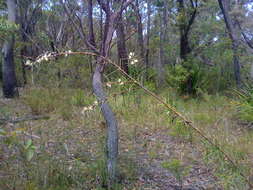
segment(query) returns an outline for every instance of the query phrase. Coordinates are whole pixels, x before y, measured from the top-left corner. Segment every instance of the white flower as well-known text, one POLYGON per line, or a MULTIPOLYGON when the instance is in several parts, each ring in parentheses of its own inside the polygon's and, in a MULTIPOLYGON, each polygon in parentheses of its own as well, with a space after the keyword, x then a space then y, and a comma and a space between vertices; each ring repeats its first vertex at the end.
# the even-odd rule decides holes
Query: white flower
POLYGON ((81 112, 82 115, 84 115, 87 110, 87 107, 84 107, 81 112))
POLYGON ((93 110, 93 106, 90 106, 89 105, 88 110, 92 111, 93 110))
POLYGON ((119 84, 121 81, 120 77, 118 80, 119 84))
POLYGON ((25 65, 30 66, 32 66, 32 62, 29 60, 28 59, 25 63, 25 65))
POLYGON ((70 50, 68 50, 68 53, 72 53, 72 51, 70 50))
POLYGON ((107 82, 109 83, 106 83, 106 86, 110 88, 111 88, 112 84, 111 86, 111 83, 107 82))
POLYGON ((97 106, 98 105, 98 101, 94 101, 94 105, 97 106))
POLYGON ((119 86, 120 85, 124 85, 124 82, 120 82, 119 86))

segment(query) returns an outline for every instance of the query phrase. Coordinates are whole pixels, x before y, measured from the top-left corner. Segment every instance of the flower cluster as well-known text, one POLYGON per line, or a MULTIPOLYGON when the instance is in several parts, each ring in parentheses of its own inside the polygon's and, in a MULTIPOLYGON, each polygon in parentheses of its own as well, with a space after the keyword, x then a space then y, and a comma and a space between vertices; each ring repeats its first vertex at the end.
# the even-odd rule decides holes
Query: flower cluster
POLYGON ((125 82, 123 82, 120 78, 116 81, 118 82, 108 82, 107 81, 106 86, 110 88, 112 87, 112 84, 116 84, 120 85, 120 86, 125 84, 125 82))
POLYGON ((130 52, 128 57, 131 65, 136 65, 134 64, 138 63, 138 59, 135 58, 134 52, 130 52))
MULTIPOLYGON (((35 66, 33 65, 38 64, 44 61, 48 61, 57 55, 56 54, 55 52, 45 52, 45 53, 37 57, 37 58, 33 63, 31 60, 27 60, 25 63, 26 66, 35 66)), ((70 50, 63 52, 62 54, 66 57, 73 52, 70 50)))
POLYGON ((64 56, 67 57, 69 53, 70 55, 72 52, 73 51, 69 50, 64 52, 64 56))
POLYGON ((94 110, 97 105, 98 107, 98 101, 94 101, 94 103, 92 105, 84 107, 81 112, 84 116, 85 112, 89 111, 93 111, 94 110))
POLYGON ((53 56, 54 58, 55 53, 53 52, 47 52, 39 56, 38 57, 33 63, 31 60, 27 60, 25 63, 26 66, 35 66, 33 65, 38 64, 44 61, 49 61, 53 56))

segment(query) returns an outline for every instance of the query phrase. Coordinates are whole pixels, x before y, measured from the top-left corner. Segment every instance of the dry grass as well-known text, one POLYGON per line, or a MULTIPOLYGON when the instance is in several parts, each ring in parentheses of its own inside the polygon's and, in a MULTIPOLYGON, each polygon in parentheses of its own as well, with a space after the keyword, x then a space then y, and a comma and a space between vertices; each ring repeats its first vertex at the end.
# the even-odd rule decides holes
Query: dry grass
MULTIPOLYGON (((2 100, 1 113, 12 117, 36 114, 50 114, 50 120, 31 121, 14 125, 9 124, 1 127, 9 134, 1 139, 1 154, 0 189, 25 189, 29 190, 44 189, 103 189, 106 179, 106 174, 104 169, 105 155, 105 129, 100 111, 97 106, 93 111, 82 112, 83 107, 92 104, 95 99, 88 90, 82 91, 78 90, 53 88, 49 89, 41 88, 30 88, 24 90, 21 95, 21 99, 12 101, 2 100), (27 161, 24 155, 25 153, 22 147, 28 139, 32 139, 33 143, 36 147, 35 154, 31 161, 27 161)), ((200 187, 218 190, 221 186, 225 189, 246 189, 246 185, 236 170, 229 168, 229 164, 221 158, 217 151, 204 142, 190 130, 184 130, 177 118, 172 118, 162 105, 158 105, 156 101, 141 92, 108 98, 119 121, 120 141, 120 150, 119 165, 120 171, 119 182, 114 189, 173 189, 178 182, 170 171, 162 168, 163 164, 173 159, 179 160, 183 165, 190 168, 189 173, 183 177, 184 187, 200 187)), ((236 111, 228 98, 220 96, 207 96, 200 100, 195 99, 183 100, 171 92, 160 93, 181 112, 194 121, 196 125, 215 141, 219 143, 230 156, 240 165, 240 169, 248 176, 252 174, 253 142, 252 143, 253 132, 239 126, 234 118, 236 111)))

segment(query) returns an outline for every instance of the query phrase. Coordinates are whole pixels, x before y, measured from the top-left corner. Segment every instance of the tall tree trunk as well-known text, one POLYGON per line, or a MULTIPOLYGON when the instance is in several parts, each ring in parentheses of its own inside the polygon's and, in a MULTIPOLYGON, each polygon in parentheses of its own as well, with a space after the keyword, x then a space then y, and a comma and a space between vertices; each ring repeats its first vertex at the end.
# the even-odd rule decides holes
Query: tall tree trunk
MULTIPOLYGON (((88 29, 89 27, 88 39, 89 43, 93 46, 96 47, 95 37, 94 33, 93 24, 93 5, 92 0, 88 0, 88 29)), ((90 70, 92 74, 93 71, 93 66, 92 59, 91 55, 89 59, 90 65, 90 70)))
POLYGON ((194 22, 196 15, 197 10, 196 7, 192 6, 193 10, 194 9, 190 17, 190 19, 187 18, 185 7, 184 0, 178 0, 178 5, 179 21, 180 39, 180 57, 182 60, 186 60, 190 52, 191 54, 192 49, 190 47, 189 38, 189 34, 191 27, 194 22))
POLYGON ((98 57, 96 67, 93 76, 92 84, 94 93, 101 107, 102 113, 107 125, 107 161, 108 183, 108 188, 111 189, 113 184, 116 179, 116 169, 118 154, 118 126, 117 121, 113 112, 111 108, 107 102, 107 98, 105 93, 103 89, 102 80, 105 65, 105 61, 102 57, 107 58, 111 47, 111 43, 115 28, 119 18, 121 16, 122 12, 128 5, 134 1, 130 0, 122 1, 121 4, 120 9, 114 12, 111 9, 111 5, 110 1, 105 2, 101 0, 97 0, 98 3, 104 11, 106 16, 104 28, 103 33, 103 38, 102 43, 100 49, 100 57, 98 57))
POLYGON ((95 38, 93 27, 93 5, 92 0, 88 0, 88 24, 89 31, 88 38, 89 43, 95 47, 96 47, 95 38))
MULTIPOLYGON (((116 176, 116 169, 118 153, 118 126, 117 121, 113 112, 107 101, 106 95, 103 89, 102 81, 102 77, 104 69, 105 63, 104 65, 105 60, 103 60, 100 56, 97 60, 95 71, 93 75, 93 82, 92 80, 94 94, 95 94, 99 102, 101 107, 102 113, 106 122, 107 128, 107 169, 109 177, 108 181, 109 189, 114 182, 115 182, 116 176)), ((111 15, 107 13, 106 16, 105 26, 104 31, 104 36, 103 43, 102 43, 100 55, 104 57, 108 57, 111 42, 113 35, 114 29, 113 25, 115 20, 111 15)))
POLYGON ((143 30, 142 21, 142 17, 139 10, 139 0, 136 0, 135 6, 134 6, 137 19, 137 25, 138 41, 138 45, 140 48, 140 57, 142 61, 143 63, 144 61, 144 65, 147 65, 145 57, 145 50, 144 45, 143 30))
POLYGON ((230 0, 218 0, 220 8, 224 17, 224 19, 228 33, 232 43, 233 57, 234 74, 237 87, 241 87, 241 81, 240 66, 238 52, 239 41, 237 32, 235 26, 231 17, 229 14, 230 4, 230 0))
POLYGON ((117 40, 117 42, 118 58, 121 68, 127 73, 129 73, 128 62, 128 56, 125 42, 125 38, 124 25, 122 15, 120 15, 118 21, 116 30, 117 40))
MULTIPOLYGON (((3 64, 2 68, 3 74, 3 93, 4 97, 8 98, 12 98, 18 95, 17 86, 16 76, 15 71, 14 58, 14 54, 13 50, 15 41, 14 36, 15 35, 12 35, 6 40, 3 46, 2 52, 3 54, 3 64)), ((7 0, 8 16, 8 21, 12 23, 15 23, 16 21, 16 4, 15 0, 7 0)))
POLYGON ((157 83, 159 87, 164 85, 165 83, 165 78, 164 61, 165 56, 164 53, 165 53, 164 50, 164 42, 163 44, 164 36, 164 27, 162 19, 162 16, 159 12, 159 25, 160 23, 159 31, 160 29, 159 34, 159 59, 157 63, 157 83))
MULTIPOLYGON (((189 72, 192 66, 186 63, 188 55, 190 54, 192 50, 190 46, 189 38, 189 34, 192 26, 195 20, 197 14, 198 0, 193 1, 189 1, 191 2, 191 10, 189 16, 187 14, 185 7, 185 1, 183 0, 177 0, 178 5, 179 21, 178 19, 179 24, 180 36, 180 57, 184 62, 183 61, 183 65, 189 72)), ((186 82, 186 89, 185 89, 188 94, 190 94, 194 93, 193 90, 193 80, 191 75, 190 74, 186 82)))
POLYGON ((151 19, 151 0, 147 0, 147 28, 146 43, 145 61, 146 65, 146 74, 150 63, 149 62, 149 54, 150 46, 149 48, 150 44, 150 35, 151 19))

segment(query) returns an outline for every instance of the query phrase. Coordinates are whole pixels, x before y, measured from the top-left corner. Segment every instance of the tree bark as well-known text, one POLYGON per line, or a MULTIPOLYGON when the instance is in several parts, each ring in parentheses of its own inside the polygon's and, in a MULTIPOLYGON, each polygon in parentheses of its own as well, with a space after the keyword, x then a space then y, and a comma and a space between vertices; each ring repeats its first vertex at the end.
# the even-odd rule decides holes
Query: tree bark
MULTIPOLYGON (((4 97, 8 98, 12 98, 18 95, 17 86, 16 76, 15 71, 14 58, 14 54, 13 50, 15 41, 14 36, 15 35, 11 35, 5 42, 3 46, 2 52, 3 54, 3 64, 2 68, 3 74, 3 93, 4 97)), ((15 23, 16 21, 16 4, 15 0, 7 0, 8 16, 8 21, 15 23)))
POLYGON ((103 39, 100 50, 100 57, 98 57, 96 66, 95 71, 93 75, 93 80, 92 82, 93 90, 101 107, 102 113, 106 122, 107 128, 107 161, 108 183, 109 190, 115 182, 116 178, 116 169, 118 153, 118 126, 117 121, 113 112, 107 101, 106 95, 103 89, 102 82, 102 78, 105 65, 105 61, 103 57, 107 58, 111 47, 111 43, 112 39, 115 29, 115 23, 117 23, 119 18, 123 11, 129 4, 133 2, 133 0, 127 0, 122 2, 119 9, 113 12, 110 7, 110 2, 108 1, 106 2, 101 0, 97 0, 97 1, 104 11, 106 16, 106 18, 103 33, 103 39))
MULTIPOLYGON (((183 0, 177 0, 178 4, 179 21, 180 39, 180 57, 184 62, 183 61, 183 65, 189 72, 192 66, 186 63, 187 59, 187 58, 192 51, 192 48, 190 47, 189 36, 190 31, 193 24, 195 20, 197 14, 198 0, 194 0, 196 1, 190 0, 191 6, 191 11, 188 17, 186 10, 185 9, 185 1, 183 0)), ((188 94, 192 94, 193 92, 193 80, 191 75, 190 74, 186 82, 186 89, 185 89, 188 94)))
POLYGON ((134 8, 135 9, 135 13, 137 18, 137 28, 138 40, 138 44, 140 48, 140 57, 142 61, 143 63, 144 61, 144 65, 147 65, 145 57, 145 53, 144 42, 143 33, 142 18, 141 14, 139 10, 139 0, 136 0, 134 8))
POLYGON ((223 15, 227 30, 232 43, 233 57, 234 75, 237 86, 238 87, 240 88, 242 84, 241 80, 240 67, 238 52, 239 41, 235 26, 231 17, 229 14, 230 4, 230 0, 218 0, 219 5, 223 15))
POLYGON ((125 38, 124 25, 122 17, 122 15, 120 15, 118 21, 117 30, 116 28, 117 41, 118 59, 121 67, 125 72, 129 74, 128 61, 128 56, 125 42, 126 40, 125 38))
POLYGON ((147 76, 147 71, 150 63, 149 62, 149 52, 150 46, 149 48, 150 44, 150 35, 151 19, 151 0, 147 0, 147 29, 146 44, 145 60, 146 66, 146 74, 147 76))
POLYGON ((186 60, 188 55, 190 54, 192 50, 190 46, 189 39, 189 33, 196 17, 197 11, 197 0, 195 7, 193 3, 192 2, 192 7, 193 11, 191 14, 189 20, 187 17, 185 7, 184 0, 178 0, 178 5, 179 21, 180 39, 180 57, 182 60, 186 60))
POLYGON ((159 12, 159 21, 160 25, 159 38, 160 38, 159 41, 159 59, 157 63, 157 85, 160 87, 164 85, 165 81, 165 77, 164 62, 164 55, 165 57, 164 52, 165 54, 164 49, 164 41, 163 43, 164 37, 164 28, 162 16, 159 12))

